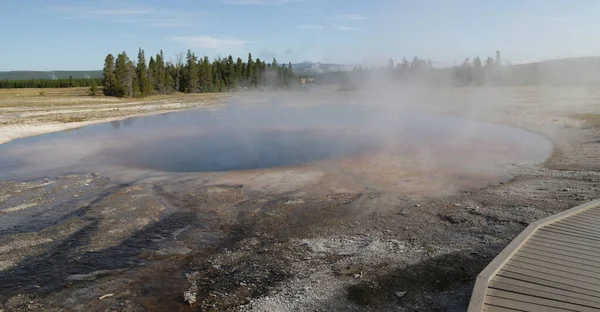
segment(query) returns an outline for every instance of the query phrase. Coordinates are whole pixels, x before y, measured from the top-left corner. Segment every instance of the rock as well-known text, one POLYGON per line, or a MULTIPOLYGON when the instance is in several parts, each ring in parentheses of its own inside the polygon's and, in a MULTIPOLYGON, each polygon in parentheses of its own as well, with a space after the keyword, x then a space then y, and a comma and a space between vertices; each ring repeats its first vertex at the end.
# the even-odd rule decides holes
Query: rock
POLYGON ((183 295, 184 299, 184 301, 191 305, 195 304, 197 299, 196 298, 196 293, 192 292, 188 290, 189 291, 185 291, 183 295))
POLYGON ((413 205, 416 207, 420 207, 422 205, 418 204, 413 205))
POLYGON ((394 295, 398 298, 402 298, 408 293, 405 291, 397 291, 399 292, 395 292, 394 295))

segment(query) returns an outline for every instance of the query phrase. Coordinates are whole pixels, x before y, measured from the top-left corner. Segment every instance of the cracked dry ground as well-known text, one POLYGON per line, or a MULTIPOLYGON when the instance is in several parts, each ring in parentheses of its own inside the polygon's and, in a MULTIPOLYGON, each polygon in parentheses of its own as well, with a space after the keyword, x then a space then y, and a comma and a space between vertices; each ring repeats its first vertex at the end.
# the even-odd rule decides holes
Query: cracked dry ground
POLYGON ((552 158, 542 166, 515 166, 512 170, 515 177, 510 183, 497 184, 450 196, 422 198, 400 197, 378 192, 337 194, 317 197, 293 197, 289 194, 272 194, 248 189, 241 185, 205 185, 198 179, 183 176, 153 181, 118 182, 97 174, 83 174, 25 181, 0 181, 0 301, 4 311, 110 310, 119 311, 465 311, 475 276, 513 238, 531 222, 600 196, 600 165, 597 161, 600 134, 598 129, 575 124, 552 131, 551 139, 557 148, 552 158))

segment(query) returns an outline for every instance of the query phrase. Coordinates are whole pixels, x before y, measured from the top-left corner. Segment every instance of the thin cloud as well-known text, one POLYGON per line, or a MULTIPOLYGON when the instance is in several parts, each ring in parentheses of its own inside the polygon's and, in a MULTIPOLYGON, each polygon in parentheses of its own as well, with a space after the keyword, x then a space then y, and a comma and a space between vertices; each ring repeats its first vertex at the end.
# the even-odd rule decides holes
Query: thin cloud
POLYGON ((238 47, 242 46, 248 43, 248 41, 238 39, 230 38, 217 38, 209 36, 179 36, 170 38, 172 41, 182 43, 189 47, 200 48, 215 49, 215 50, 227 48, 238 47))
POLYGON ((162 28, 177 27, 183 27, 197 25, 198 17, 202 14, 197 12, 186 12, 177 10, 165 9, 150 7, 138 9, 127 8, 119 9, 113 9, 109 8, 100 10, 91 8, 87 6, 61 6, 57 7, 48 7, 48 9, 57 12, 63 13, 65 19, 83 19, 92 18, 105 20, 111 22, 134 24, 150 27, 158 27, 162 28))
POLYGON ((86 11, 85 13, 89 15, 112 15, 110 16, 119 15, 140 15, 149 14, 153 12, 153 11, 149 9, 137 10, 129 10, 125 9, 123 10, 94 10, 86 11))
POLYGON ((323 26, 315 24, 312 24, 308 25, 299 25, 298 28, 301 29, 310 29, 315 30, 324 28, 323 27, 323 26))
POLYGON ((330 17, 329 19, 332 20, 365 20, 370 18, 360 14, 342 14, 344 15, 339 15, 330 17))
POLYGON ((224 3, 238 5, 281 5, 289 3, 301 1, 299 0, 223 0, 224 3))
POLYGON ((342 31, 349 31, 358 30, 358 28, 347 26, 333 26, 334 29, 342 31))
POLYGON ((192 19, 178 18, 149 18, 147 19, 127 19, 119 20, 119 22, 126 23, 131 23, 149 27, 169 28, 174 27, 183 27, 197 25, 192 19))
POLYGON ((49 10, 57 12, 68 13, 70 18, 77 18, 98 17, 102 16, 106 17, 115 16, 140 15, 150 14, 155 11, 149 8, 139 9, 105 9, 103 10, 91 9, 85 6, 58 6, 56 7, 47 7, 49 10))

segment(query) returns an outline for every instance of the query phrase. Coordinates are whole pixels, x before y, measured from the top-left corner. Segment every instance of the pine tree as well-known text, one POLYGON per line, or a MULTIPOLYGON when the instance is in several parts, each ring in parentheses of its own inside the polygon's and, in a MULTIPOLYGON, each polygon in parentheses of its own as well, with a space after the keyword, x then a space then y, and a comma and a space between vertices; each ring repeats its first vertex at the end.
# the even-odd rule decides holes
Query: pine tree
POLYGON ((227 90, 230 91, 236 88, 236 80, 235 64, 231 55, 229 55, 226 62, 226 66, 225 79, 227 86, 227 90))
POLYGON ((471 60, 467 57, 461 66, 461 78, 460 76, 463 85, 468 85, 472 83, 472 67, 471 60))
POLYGON ((473 60, 472 65, 472 79, 474 84, 477 85, 482 85, 484 81, 484 76, 483 67, 480 59, 477 55, 473 60))
POLYGON ((406 74, 408 72, 410 68, 410 64, 406 58, 404 57, 401 64, 400 68, 401 72, 401 74, 406 74))
POLYGON ((492 68, 494 64, 494 60, 490 57, 489 56, 486 60, 486 62, 484 68, 489 69, 491 69, 492 68))
POLYGON ((204 65, 204 69, 203 73, 205 81, 206 91, 207 92, 214 92, 214 85, 213 72, 213 68, 209 61, 208 57, 205 56, 203 61, 204 65))
POLYGON ((262 86, 264 83, 264 72, 263 65, 264 67, 264 62, 261 61, 260 58, 257 58, 255 63, 254 70, 255 80, 256 86, 262 86))
POLYGON ((168 94, 174 93, 177 89, 176 87, 175 78, 173 78, 177 75, 177 71, 172 63, 171 64, 170 62, 165 64, 165 79, 164 83, 165 93, 168 94))
POLYGON ((139 83, 137 78, 136 67, 133 61, 129 60, 127 63, 127 76, 126 81, 127 91, 126 96, 129 97, 138 97, 140 93, 139 87, 139 83))
POLYGON ((152 89, 158 91, 159 89, 158 84, 158 80, 157 65, 155 60, 153 56, 151 56, 149 61, 148 64, 148 79, 152 87, 152 89))
POLYGON ((103 71, 103 93, 108 96, 112 96, 116 94, 114 94, 114 87, 115 79, 114 74, 115 66, 115 62, 114 58, 112 54, 108 54, 105 59, 105 63, 103 71))
POLYGON ((245 65, 242 60, 242 59, 238 57, 236 61, 236 78, 238 82, 239 83, 243 81, 244 79, 244 73, 246 69, 245 65))
POLYGON ((198 75, 197 62, 197 58, 194 53, 188 50, 186 60, 186 72, 185 79, 186 81, 185 92, 193 93, 198 91, 198 75))
POLYGON ((138 54, 138 59, 136 71, 137 75, 137 81, 139 93, 136 92, 134 96, 145 97, 151 95, 152 91, 152 86, 148 78, 148 72, 145 58, 145 54, 143 50, 139 47, 138 54))
POLYGON ((135 74, 135 68, 130 60, 124 50, 122 53, 118 55, 115 64, 114 77, 115 75, 115 95, 119 97, 131 97, 137 95, 133 92, 139 88, 133 85, 135 74))
POLYGON ((246 74, 245 80, 247 81, 247 85, 250 87, 254 86, 254 79, 255 65, 250 52, 248 55, 248 60, 246 66, 247 66, 245 74, 246 74))
POLYGON ((91 79, 91 84, 89 88, 89 93, 91 96, 95 96, 98 95, 98 86, 94 78, 91 79))
POLYGON ((127 65, 126 55, 124 51, 123 53, 117 55, 114 72, 115 81, 114 88, 114 95, 118 97, 125 97, 126 93, 127 65))
POLYGON ((415 56, 410 64, 410 71, 415 73, 420 71, 421 69, 421 63, 422 63, 418 57, 416 56, 415 56))
MULTIPOLYGON (((295 77, 295 74, 292 67, 292 63, 290 62, 288 62, 288 66, 287 69, 289 84, 292 85, 294 81, 295 77)), ((393 66, 392 69, 393 71, 393 66)))
MULTIPOLYGON (((169 93, 172 91, 167 91, 167 85, 166 81, 167 77, 167 74, 165 66, 163 51, 161 50, 160 49, 160 53, 156 55, 156 66, 155 64, 156 70, 155 68, 156 90, 161 94, 169 93)), ((172 89, 172 84, 171 87, 172 89)))
POLYGON ((497 50, 496 53, 496 58, 495 63, 497 67, 503 66, 502 65, 502 61, 501 54, 499 50, 497 50))
POLYGON ((174 93, 175 89, 175 84, 172 75, 168 74, 167 74, 165 78, 164 87, 164 93, 162 94, 169 94, 174 93))

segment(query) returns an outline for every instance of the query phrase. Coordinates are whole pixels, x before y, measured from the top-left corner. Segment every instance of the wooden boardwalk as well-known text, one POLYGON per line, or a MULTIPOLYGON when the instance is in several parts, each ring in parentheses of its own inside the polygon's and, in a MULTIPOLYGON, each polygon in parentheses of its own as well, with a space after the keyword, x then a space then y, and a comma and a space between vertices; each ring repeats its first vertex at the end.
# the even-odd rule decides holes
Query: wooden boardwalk
POLYGON ((478 276, 473 291, 468 312, 490 311, 600 311, 600 200, 596 200, 549 217, 531 224, 500 253, 478 276))

